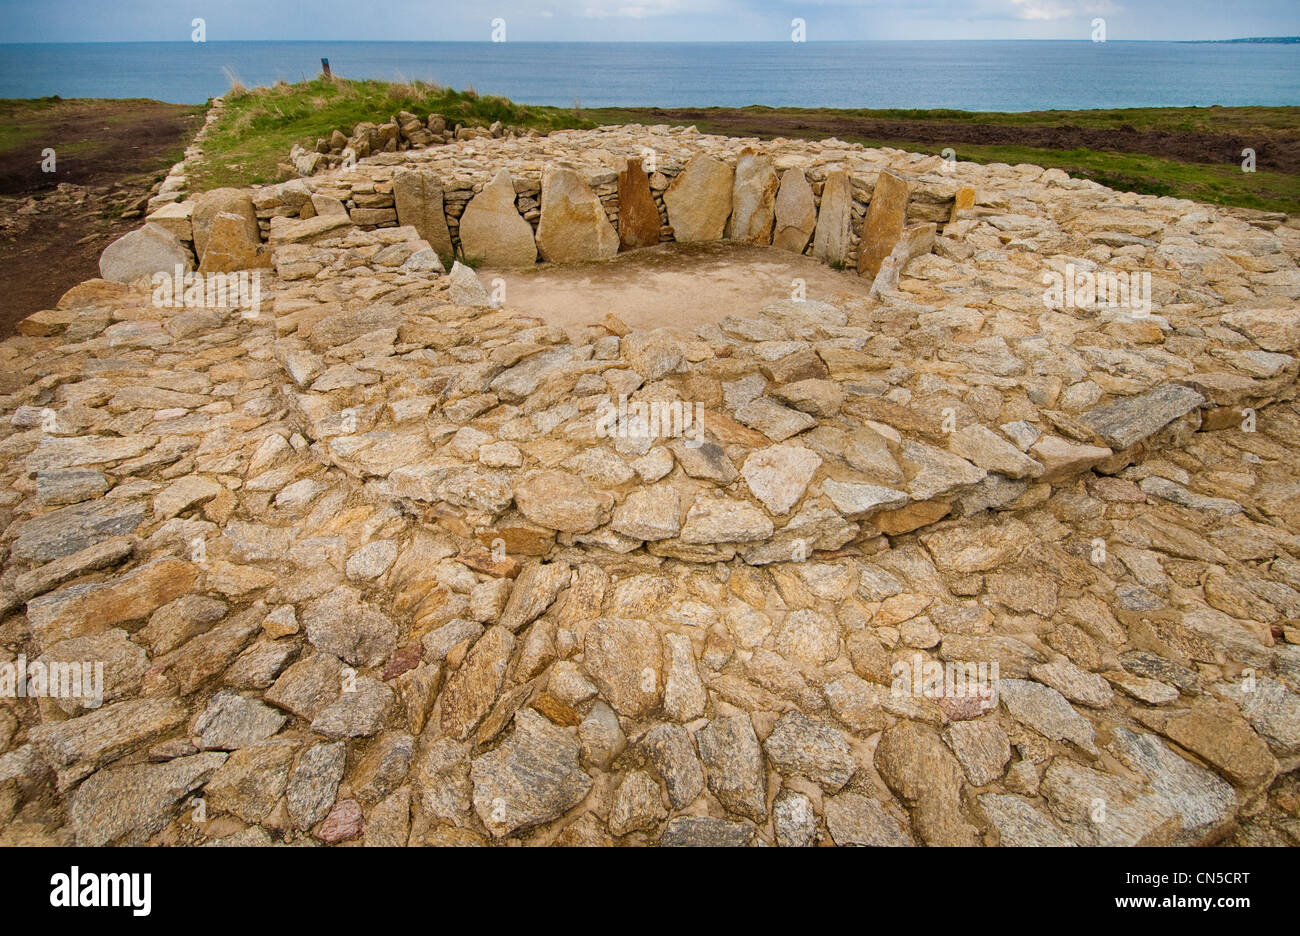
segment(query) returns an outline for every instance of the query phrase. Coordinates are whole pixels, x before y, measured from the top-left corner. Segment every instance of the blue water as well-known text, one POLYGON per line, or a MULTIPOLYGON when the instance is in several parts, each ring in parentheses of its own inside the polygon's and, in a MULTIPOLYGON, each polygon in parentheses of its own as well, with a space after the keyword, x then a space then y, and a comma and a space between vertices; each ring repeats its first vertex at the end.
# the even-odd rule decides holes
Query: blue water
POLYGON ((351 78, 424 79, 535 104, 601 106, 745 106, 949 108, 1004 111, 1195 105, 1300 105, 1300 45, 1060 41, 897 41, 730 43, 213 42, 0 44, 0 97, 148 97, 176 103, 199 103, 228 89, 227 68, 249 86, 316 75, 321 57, 328 57, 335 72, 351 78))

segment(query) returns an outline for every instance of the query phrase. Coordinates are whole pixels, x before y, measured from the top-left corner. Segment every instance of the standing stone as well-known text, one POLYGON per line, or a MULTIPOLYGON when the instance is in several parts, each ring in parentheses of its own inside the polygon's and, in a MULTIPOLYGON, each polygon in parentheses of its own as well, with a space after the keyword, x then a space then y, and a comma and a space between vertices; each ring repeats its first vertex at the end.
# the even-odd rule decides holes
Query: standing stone
POLYGON ((396 170, 393 177, 393 191, 399 226, 414 226, 421 238, 427 241, 444 261, 452 259, 453 249, 444 209, 443 189, 436 175, 429 170, 416 170, 403 167, 396 170))
POLYGON ((618 231, 621 245, 625 250, 653 246, 659 242, 660 216, 649 186, 649 178, 642 168, 640 159, 629 158, 618 179, 619 220, 618 231))
POLYGON ((813 255, 829 264, 840 265, 847 263, 850 243, 852 196, 850 180, 847 171, 833 168, 828 174, 824 187, 815 231, 813 255))
POLYGON ((269 252, 259 254, 259 241, 249 236, 244 218, 235 213, 221 212, 212 219, 206 249, 199 267, 199 273, 222 273, 270 266, 271 256, 269 252))
POLYGON ((584 178, 575 170, 565 167, 548 167, 542 177, 541 212, 536 241, 542 257, 549 262, 575 262, 613 257, 618 252, 619 236, 606 217, 602 204, 584 178))
MULTIPOLYGON (((858 270, 860 275, 869 275, 874 278, 880 271, 881 265, 893 250, 903 230, 910 187, 906 180, 888 171, 881 171, 863 225, 859 251, 858 270)), ((823 213, 825 209, 825 196, 823 196, 823 213)))
POLYGON ((727 165, 709 156, 701 154, 694 156, 669 186, 663 196, 676 241, 682 243, 722 239, 732 208, 734 171, 727 165))
POLYGON ((976 189, 967 185, 959 188, 955 194, 950 216, 949 223, 960 219, 963 212, 967 212, 974 207, 977 195, 976 189))
POLYGON ((793 168, 786 171, 782 176, 775 202, 775 222, 772 244, 776 247, 802 254, 805 250, 817 224, 817 211, 812 189, 801 169, 793 168))
POLYGON ((231 213, 243 219, 245 229, 250 240, 258 243, 260 235, 256 212, 249 190, 230 188, 217 188, 204 193, 197 198, 191 216, 195 253, 201 259, 205 256, 213 222, 218 214, 231 213))
POLYGON ((103 279, 123 283, 128 283, 143 275, 148 276, 161 271, 171 274, 178 264, 187 272, 194 269, 193 257, 190 252, 174 233, 156 224, 150 223, 140 229, 127 233, 110 244, 102 253, 99 263, 100 274, 103 279))
POLYGON ((462 217, 459 230, 462 254, 467 258, 478 259, 491 266, 512 267, 530 266, 537 261, 537 252, 531 227, 516 209, 514 184, 508 170, 502 169, 468 204, 462 217))
POLYGON ((748 148, 741 152, 736 166, 733 190, 733 208, 730 239, 741 242, 765 245, 770 244, 773 229, 775 200, 779 183, 770 157, 748 148))

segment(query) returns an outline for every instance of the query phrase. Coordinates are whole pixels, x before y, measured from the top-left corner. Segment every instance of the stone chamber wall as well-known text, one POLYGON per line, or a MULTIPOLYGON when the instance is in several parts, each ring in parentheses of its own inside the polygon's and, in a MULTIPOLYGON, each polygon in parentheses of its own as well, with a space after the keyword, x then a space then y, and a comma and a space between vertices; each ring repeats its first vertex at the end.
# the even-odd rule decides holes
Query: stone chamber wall
POLYGON ((989 845, 1296 844, 1300 734, 1300 412, 1296 405, 1300 232, 1276 218, 1114 191, 1038 167, 958 164, 951 179, 934 158, 827 142, 731 141, 686 132, 626 127, 532 139, 482 138, 391 154, 255 191, 213 192, 171 210, 105 250, 101 271, 0 344, 0 671, 17 660, 105 662, 104 699, 0 697, 0 844, 204 844, 989 845), (491 302, 471 269, 443 271, 435 245, 462 194, 459 233, 521 254, 611 249, 601 190, 649 140, 664 180, 703 170, 676 218, 671 183, 661 189, 675 233, 764 230, 774 174, 772 240, 810 238, 851 251, 849 194, 899 239, 893 247, 862 238, 881 265, 871 295, 776 301, 695 329, 629 330, 614 313, 573 333, 491 302), (1152 310, 1045 304, 1043 276, 1070 270, 1150 273, 1152 310), (197 260, 200 270, 259 272, 261 306, 158 303, 150 276, 197 260), (601 431, 601 405, 626 396, 630 404, 689 405, 703 414, 701 441, 601 431), (939 216, 954 182, 980 193, 911 261, 894 175, 939 216), (930 672, 995 665, 994 698, 924 687, 930 672), (781 202, 800 180, 826 183, 815 222, 781 202), (537 230, 519 211, 519 181, 542 179, 537 230))
MULTIPOLYGON (((557 131, 548 136, 493 138, 487 129, 467 140, 493 139, 491 162, 475 158, 475 146, 382 151, 355 167, 260 189, 252 197, 260 240, 274 239, 276 219, 309 219, 330 211, 364 230, 412 224, 445 260, 469 258, 493 266, 520 266, 551 258, 566 261, 606 259, 623 250, 663 243, 726 239, 783 248, 873 276, 905 231, 911 257, 926 252, 946 224, 975 208, 975 190, 942 173, 943 161, 911 154, 903 172, 886 172, 886 192, 870 212, 882 165, 863 157, 861 148, 836 151, 834 140, 814 162, 799 142, 780 141, 770 144, 700 135, 692 128, 606 127, 597 132, 557 131), (555 181, 553 219, 543 225, 543 175, 549 171, 555 181), (864 227, 875 247, 870 257, 859 256, 864 227), (534 242, 531 246, 515 216, 527 223, 534 242), (461 234, 466 212, 471 218, 469 234, 461 234)), ((190 216, 193 205, 177 186, 157 199, 148 218, 192 243, 190 216)), ((318 164, 302 164, 303 172, 318 172, 318 164)))

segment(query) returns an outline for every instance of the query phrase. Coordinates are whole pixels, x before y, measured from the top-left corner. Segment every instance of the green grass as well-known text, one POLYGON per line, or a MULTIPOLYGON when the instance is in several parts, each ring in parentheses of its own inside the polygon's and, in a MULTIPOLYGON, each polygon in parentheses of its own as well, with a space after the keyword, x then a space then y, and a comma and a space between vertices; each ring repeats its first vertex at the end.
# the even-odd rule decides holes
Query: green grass
POLYGON ((336 77, 291 84, 281 83, 269 88, 244 89, 237 84, 225 97, 226 111, 205 137, 203 165, 189 177, 192 190, 200 191, 222 186, 247 186, 276 180, 278 163, 284 162, 295 143, 310 147, 337 128, 348 134, 359 121, 382 123, 403 109, 424 118, 433 113, 444 115, 450 125, 487 126, 495 121, 545 132, 556 129, 591 128, 597 124, 562 108, 517 105, 504 98, 477 94, 473 89, 458 91, 418 81, 393 83, 369 80, 355 81, 336 77))
MULTIPOLYGON (((1182 162, 1143 154, 1107 152, 1082 148, 1065 151, 1019 146, 984 146, 964 144, 958 150, 958 159, 980 163, 1032 164, 1061 169, 1076 177, 1089 179, 1117 190, 1160 196, 1165 195, 1216 204, 1300 214, 1300 177, 1280 172, 1261 169, 1247 174, 1236 164, 1213 164, 1182 162)), ((886 146, 940 155, 941 147, 898 140, 858 141, 870 146, 886 146)))
MULTIPOLYGON (((486 126, 495 121, 545 132, 567 128, 590 128, 601 124, 673 122, 664 110, 653 108, 564 108, 518 105, 504 98, 451 89, 424 82, 357 81, 336 77, 244 90, 233 77, 224 115, 204 141, 205 159, 190 175, 191 190, 201 191, 221 186, 246 186, 275 181, 294 143, 309 147, 336 128, 348 133, 358 121, 384 122, 403 109, 423 117, 441 113, 451 125, 486 126)), ((945 126, 975 123, 1013 127, 1071 127, 1265 138, 1283 146, 1300 145, 1300 107, 1210 107, 1111 109, 1011 113, 900 109, 808 109, 755 106, 737 109, 691 108, 689 121, 704 131, 742 135, 735 122, 737 115, 745 121, 744 134, 763 133, 765 124, 778 117, 784 120, 783 134, 813 138, 828 136, 827 123, 841 139, 870 146, 892 146, 918 152, 938 153, 945 145, 906 139, 876 139, 851 133, 854 121, 910 121, 933 127, 929 140, 945 126)), ((1055 168, 1122 190, 1258 209, 1300 213, 1300 176, 1266 169, 1244 174, 1237 163, 1205 164, 1143 154, 1085 149, 1057 150, 1020 145, 957 144, 958 159, 980 162, 1030 163, 1055 168)), ((0 101, 0 150, 32 141, 41 132, 24 119, 49 106, 49 101, 0 101)), ((109 113, 101 126, 117 118, 109 113)))
MULTIPOLYGON (((925 121, 941 125, 945 123, 975 123, 1008 126, 1073 126, 1098 129, 1129 127, 1142 131, 1194 132, 1217 134, 1264 130, 1288 132, 1294 135, 1300 128, 1300 107, 1203 107, 1054 110, 1019 112, 977 112, 949 109, 846 109, 751 106, 739 108, 672 108, 701 113, 704 117, 694 122, 704 131, 710 114, 738 114, 760 118, 767 116, 804 116, 810 119, 897 120, 925 121)), ((656 123, 651 108, 597 108, 587 110, 587 115, 603 123, 656 123)))

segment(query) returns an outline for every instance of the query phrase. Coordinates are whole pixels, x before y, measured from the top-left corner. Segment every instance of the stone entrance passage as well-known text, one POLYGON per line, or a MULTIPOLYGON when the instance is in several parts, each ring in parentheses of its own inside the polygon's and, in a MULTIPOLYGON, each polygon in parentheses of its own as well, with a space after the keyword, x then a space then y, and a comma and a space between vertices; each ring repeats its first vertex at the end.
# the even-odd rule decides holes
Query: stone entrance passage
POLYGON ((478 277, 491 292, 497 279, 504 280, 506 303, 513 310, 536 315, 571 332, 613 313, 635 330, 665 327, 691 329, 734 315, 749 317, 771 302, 790 299, 800 280, 807 299, 827 300, 867 296, 872 282, 848 272, 834 270, 813 258, 759 246, 714 242, 691 244, 670 243, 619 255, 614 260, 572 264, 548 264, 526 269, 500 270, 480 267, 478 277))

